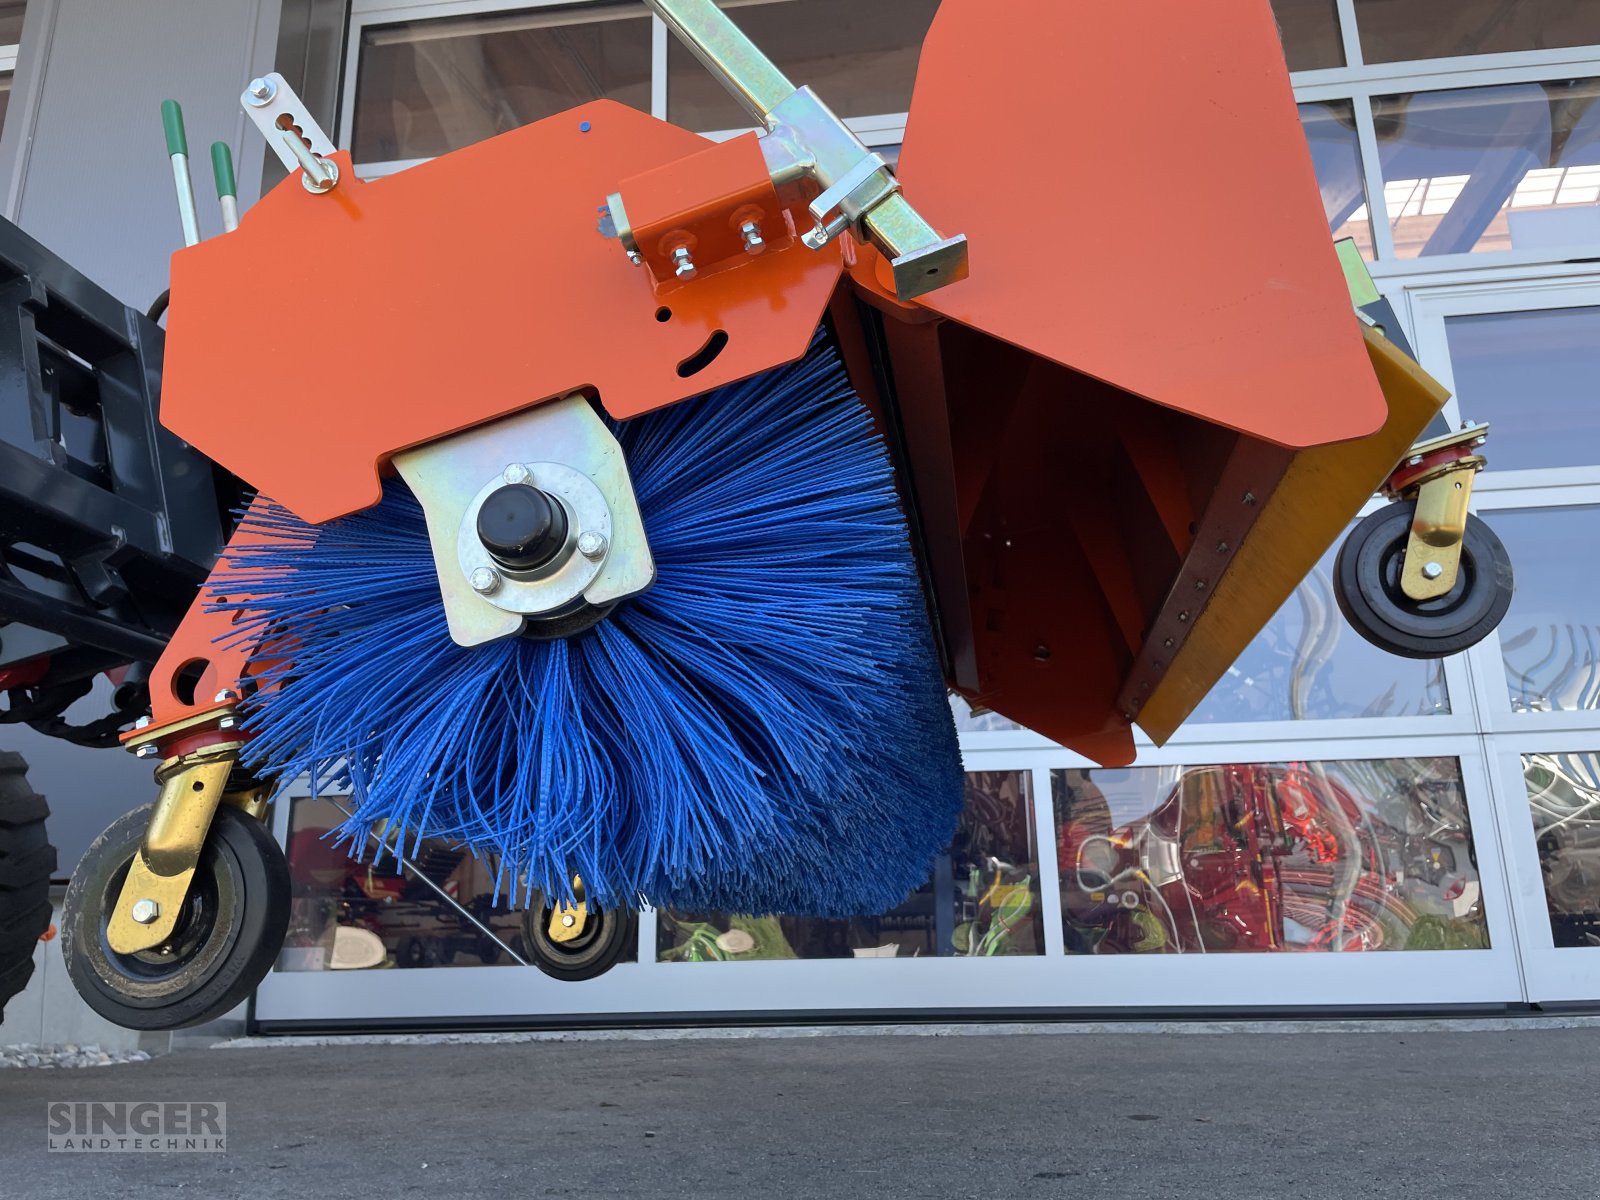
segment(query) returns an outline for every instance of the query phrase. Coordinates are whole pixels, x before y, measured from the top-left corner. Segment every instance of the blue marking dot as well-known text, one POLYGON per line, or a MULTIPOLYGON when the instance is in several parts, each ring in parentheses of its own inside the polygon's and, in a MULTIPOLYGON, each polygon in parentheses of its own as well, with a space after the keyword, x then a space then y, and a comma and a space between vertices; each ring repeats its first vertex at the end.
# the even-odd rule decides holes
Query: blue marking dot
POLYGON ((581 132, 589 132, 591 128, 591 123, 586 120, 580 122, 579 128, 581 132))

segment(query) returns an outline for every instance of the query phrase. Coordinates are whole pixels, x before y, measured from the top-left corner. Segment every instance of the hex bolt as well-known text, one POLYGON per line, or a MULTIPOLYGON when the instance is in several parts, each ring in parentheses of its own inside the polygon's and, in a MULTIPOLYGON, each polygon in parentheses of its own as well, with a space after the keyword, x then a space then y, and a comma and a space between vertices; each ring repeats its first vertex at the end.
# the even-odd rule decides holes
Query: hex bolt
POLYGON ((156 900, 148 898, 142 898, 135 901, 131 907, 130 914, 135 922, 144 925, 149 925, 156 921, 160 914, 160 905, 156 900))
POLYGON ((564 913, 561 918, 561 923, 563 927, 570 928, 574 926, 576 922, 575 916, 571 913, 564 913))
POLYGON ((1407 465, 1413 467, 1421 465, 1423 461, 1423 457, 1419 455, 1414 455, 1407 459, 1407 465))
POLYGON ((221 718, 218 723, 219 729, 228 730, 235 728, 238 723, 237 718, 231 715, 228 715, 221 718))
POLYGON ((158 756, 160 752, 158 747, 153 744, 146 744, 138 747, 135 752, 137 758, 143 759, 158 756))
POLYGON ((515 485, 531 482, 531 473, 525 465, 518 463, 514 463, 505 468, 502 475, 504 482, 508 485, 515 485))
POLYGON ((593 531, 586 531, 577 538, 577 549, 584 557, 595 560, 604 556, 608 548, 608 540, 604 535, 593 531))
POLYGON ((683 245, 673 250, 671 256, 674 266, 674 273, 679 280, 691 280, 697 275, 697 269, 693 261, 690 250, 683 245))
POLYGON ((637 250, 628 250, 627 255, 633 266, 642 266, 644 261, 642 256, 637 250))
POLYGON ((270 80, 263 77, 259 77, 250 81, 246 91, 251 103, 256 106, 265 106, 275 98, 277 89, 275 84, 270 80))
POLYGON ((1442 565, 1437 562, 1425 562, 1420 571, 1424 577, 1430 580, 1437 580, 1442 576, 1443 572, 1442 565))
POLYGON ((150 716, 141 716, 135 721, 134 726, 137 729, 144 729, 150 726, 152 719, 150 716))
POLYGON ((758 255, 765 250, 765 242, 762 236, 760 225, 754 221, 747 221, 740 226, 740 232, 743 238, 746 252, 751 255, 758 255))
POLYGON ((489 567, 480 567, 471 572, 470 583, 473 589, 480 594, 485 595, 491 594, 497 590, 501 582, 500 573, 489 567))

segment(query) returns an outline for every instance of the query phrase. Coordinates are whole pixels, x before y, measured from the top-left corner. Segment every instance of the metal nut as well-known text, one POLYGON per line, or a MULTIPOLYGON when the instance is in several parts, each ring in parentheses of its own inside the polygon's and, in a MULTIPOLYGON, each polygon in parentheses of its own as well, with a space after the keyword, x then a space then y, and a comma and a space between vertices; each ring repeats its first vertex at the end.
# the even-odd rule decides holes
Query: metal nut
POLYGON ((757 255, 763 252, 766 247, 759 223, 748 221, 740 226, 740 232, 743 238, 746 251, 751 255, 757 255))
POLYGON ((1423 564, 1421 568, 1421 572, 1424 577, 1430 580, 1437 580, 1442 576, 1443 572, 1442 564, 1430 561, 1423 564))
POLYGON ((138 747, 135 751, 136 757, 142 759, 158 756, 160 752, 158 747, 153 744, 146 744, 138 747))
POLYGON ((247 88, 247 92, 252 104, 259 106, 263 106, 271 102, 277 91, 276 85, 270 80, 263 77, 252 79, 247 88))
POLYGON ((570 928, 576 924, 575 917, 572 913, 564 913, 561 918, 561 924, 565 927, 570 928))
POLYGON ((144 729, 150 726, 152 719, 150 716, 141 716, 135 721, 134 726, 137 729, 144 729))
POLYGON ((688 280, 694 278, 697 274, 697 269, 693 261, 691 253, 687 247, 680 246, 672 251, 671 257, 674 264, 674 273, 679 280, 688 280))
POLYGON ((506 467, 501 476, 507 485, 516 485, 526 483, 531 479, 531 474, 526 466, 517 462, 506 467))
POLYGON ((237 694, 231 690, 224 689, 215 694, 214 699, 214 703, 229 703, 238 699, 237 694))
POLYGON ((469 582, 474 590, 480 594, 486 595, 491 594, 497 590, 501 583, 501 575, 493 569, 488 567, 479 567, 472 572, 469 582))
POLYGON ((234 715, 226 715, 221 718, 218 723, 219 729, 228 730, 235 728, 239 722, 234 715))
POLYGON ((601 558, 608 550, 608 540, 604 535, 593 531, 586 531, 579 535, 576 545, 579 553, 592 560, 601 558))
POLYGON ((637 250, 628 250, 627 255, 631 263, 635 266, 642 266, 644 261, 642 256, 637 250))
POLYGON ((140 924, 147 925, 156 921, 160 914, 160 905, 156 900, 148 898, 142 898, 135 901, 131 907, 130 914, 133 920, 140 924))
POLYGON ((1407 459, 1407 465, 1413 467, 1421 465, 1423 461, 1423 457, 1419 455, 1414 455, 1407 459))

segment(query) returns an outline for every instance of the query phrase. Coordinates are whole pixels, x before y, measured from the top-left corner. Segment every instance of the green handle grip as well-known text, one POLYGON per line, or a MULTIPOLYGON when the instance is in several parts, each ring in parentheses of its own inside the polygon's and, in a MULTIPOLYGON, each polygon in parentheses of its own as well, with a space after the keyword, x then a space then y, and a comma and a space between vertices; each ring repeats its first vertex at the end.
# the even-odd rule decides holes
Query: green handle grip
POLYGON ((230 148, 227 143, 219 141, 211 145, 211 158, 218 198, 237 196, 237 190, 230 148))
POLYGON ((178 103, 174 100, 169 99, 162 102, 161 108, 167 146, 169 155, 187 154, 188 150, 182 112, 178 103))

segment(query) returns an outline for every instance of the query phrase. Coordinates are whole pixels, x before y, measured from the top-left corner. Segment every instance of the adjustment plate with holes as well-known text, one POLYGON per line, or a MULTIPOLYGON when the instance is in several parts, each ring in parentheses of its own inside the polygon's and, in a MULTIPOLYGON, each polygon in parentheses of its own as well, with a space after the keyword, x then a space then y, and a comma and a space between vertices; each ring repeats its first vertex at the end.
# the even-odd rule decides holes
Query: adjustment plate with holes
POLYGON ((284 136, 286 129, 299 133, 306 150, 319 158, 326 159, 337 149, 281 74, 273 72, 251 81, 252 85, 264 81, 271 86, 270 98, 263 102, 254 96, 249 85, 240 95, 240 106, 288 172, 293 173, 301 168, 301 162, 291 149, 284 136))
POLYGON ((583 395, 572 395, 393 456, 395 465, 423 508, 451 636, 461 646, 477 645, 523 633, 529 617, 563 613, 579 604, 601 608, 646 589, 656 573, 620 444, 583 395), (477 513, 486 499, 507 484, 507 468, 513 466, 527 470, 530 482, 563 505, 568 524, 562 551, 549 563, 532 570, 509 569, 495 560, 478 537, 477 513), (606 539, 594 558, 577 548, 586 533, 606 539), (499 582, 485 593, 474 588, 474 575, 493 570, 499 582))

